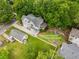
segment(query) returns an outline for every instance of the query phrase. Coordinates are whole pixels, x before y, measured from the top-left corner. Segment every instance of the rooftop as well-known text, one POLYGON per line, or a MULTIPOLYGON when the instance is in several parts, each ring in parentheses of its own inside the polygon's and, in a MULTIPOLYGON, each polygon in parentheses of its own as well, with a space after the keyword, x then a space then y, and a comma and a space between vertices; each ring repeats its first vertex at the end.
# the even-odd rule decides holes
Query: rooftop
POLYGON ((63 43, 61 48, 60 51, 60 55, 64 57, 66 59, 79 59, 79 46, 78 48, 75 44, 71 44, 63 43))
POLYGON ((11 31, 9 35, 17 39, 22 42, 24 42, 25 39, 27 39, 26 36, 26 34, 16 29, 15 29, 11 30, 11 31))
POLYGON ((70 33, 70 37, 71 36, 79 37, 79 30, 74 28, 73 27, 70 33))
POLYGON ((43 22, 43 21, 42 17, 36 17, 32 14, 30 14, 26 16, 24 15, 22 16, 22 20, 26 18, 31 21, 36 25, 34 26, 40 27, 40 26, 43 22))

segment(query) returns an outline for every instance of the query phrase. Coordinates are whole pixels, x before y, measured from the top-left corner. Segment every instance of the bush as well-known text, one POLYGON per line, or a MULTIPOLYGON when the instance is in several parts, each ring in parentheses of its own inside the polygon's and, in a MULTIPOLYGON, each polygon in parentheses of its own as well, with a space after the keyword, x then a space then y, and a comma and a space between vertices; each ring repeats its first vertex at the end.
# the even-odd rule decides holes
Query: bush
POLYGON ((0 49, 0 59, 9 59, 9 54, 8 50, 2 49, 0 49))

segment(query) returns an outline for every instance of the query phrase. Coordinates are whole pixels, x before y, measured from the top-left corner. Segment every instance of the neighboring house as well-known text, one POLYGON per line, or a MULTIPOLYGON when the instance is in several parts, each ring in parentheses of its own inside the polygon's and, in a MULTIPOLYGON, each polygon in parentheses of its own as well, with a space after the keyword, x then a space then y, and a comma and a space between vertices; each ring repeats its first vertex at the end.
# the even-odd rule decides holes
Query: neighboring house
POLYGON ((13 23, 14 24, 16 21, 16 19, 12 19, 10 22, 10 24, 8 24, 0 25, 0 35, 1 35, 7 31, 7 29, 9 29, 13 23))
POLYGON ((79 47, 79 30, 74 28, 72 28, 72 29, 69 36, 69 41, 71 41, 73 43, 77 44, 79 47))
POLYGON ((48 24, 44 23, 44 19, 43 21, 42 17, 35 17, 34 15, 30 14, 26 16, 24 15, 22 16, 22 20, 23 26, 33 34, 33 35, 37 35, 40 31, 40 29, 45 29, 47 25, 48 24))
POLYGON ((14 40, 16 40, 20 42, 21 43, 25 43, 26 41, 27 38, 28 40, 28 35, 27 35, 24 33, 16 29, 15 29, 11 30, 11 31, 9 35, 9 39, 13 41, 14 40))
POLYGON ((72 44, 63 43, 61 49, 59 50, 59 54, 66 59, 79 59, 79 47, 76 46, 78 45, 72 44))

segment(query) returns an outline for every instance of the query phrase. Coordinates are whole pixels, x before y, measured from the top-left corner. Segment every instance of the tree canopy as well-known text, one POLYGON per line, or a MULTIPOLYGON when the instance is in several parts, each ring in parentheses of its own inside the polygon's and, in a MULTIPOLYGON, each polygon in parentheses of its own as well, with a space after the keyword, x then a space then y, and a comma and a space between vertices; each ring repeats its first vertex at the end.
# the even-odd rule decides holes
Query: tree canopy
POLYGON ((12 12, 15 12, 16 13, 18 18, 20 18, 17 20, 21 20, 19 19, 23 16, 21 15, 26 15, 31 13, 37 16, 42 16, 42 17, 45 21, 46 23, 47 21, 48 27, 49 27, 68 28, 74 27, 74 26, 79 24, 79 1, 77 0, 13 0, 13 2, 11 6, 7 1, 8 0, 1 0, 0 5, 0 12, 1 10, 0 15, 0 22, 5 22, 11 20, 12 16, 13 18, 12 12))
POLYGON ((19 0, 14 0, 14 5, 13 6, 15 10, 15 11, 20 17, 25 14, 26 15, 30 13, 31 13, 37 16, 42 16, 46 22, 47 22, 49 27, 56 27, 65 28, 69 28, 76 25, 77 24, 79 24, 79 16, 78 18, 79 14, 79 5, 78 0, 74 1, 76 0, 21 0, 17 1, 19 0))
POLYGON ((12 13, 12 9, 10 5, 9 5, 7 0, 0 0, 0 23, 3 23, 8 22, 13 18, 12 13))
POLYGON ((0 59, 9 59, 9 54, 8 50, 4 49, 0 49, 0 59))

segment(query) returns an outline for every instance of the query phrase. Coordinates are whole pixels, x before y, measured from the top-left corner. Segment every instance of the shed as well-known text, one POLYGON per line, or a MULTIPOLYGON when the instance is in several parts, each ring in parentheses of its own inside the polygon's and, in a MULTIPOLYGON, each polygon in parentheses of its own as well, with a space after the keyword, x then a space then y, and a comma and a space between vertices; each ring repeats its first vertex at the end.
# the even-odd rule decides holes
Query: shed
POLYGON ((9 35, 11 38, 12 40, 13 38, 21 43, 25 43, 26 39, 28 39, 28 35, 27 35, 19 30, 15 29, 12 29, 9 35))

